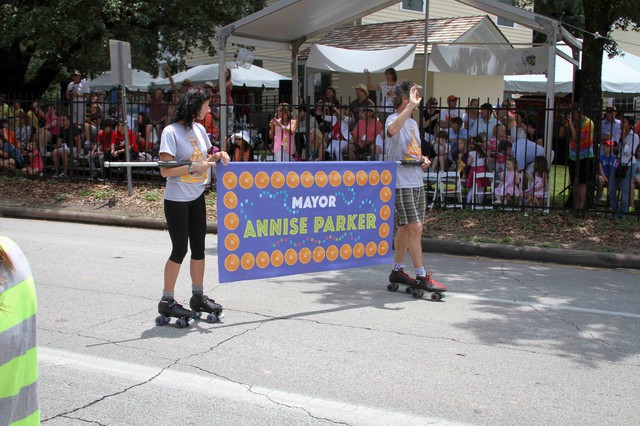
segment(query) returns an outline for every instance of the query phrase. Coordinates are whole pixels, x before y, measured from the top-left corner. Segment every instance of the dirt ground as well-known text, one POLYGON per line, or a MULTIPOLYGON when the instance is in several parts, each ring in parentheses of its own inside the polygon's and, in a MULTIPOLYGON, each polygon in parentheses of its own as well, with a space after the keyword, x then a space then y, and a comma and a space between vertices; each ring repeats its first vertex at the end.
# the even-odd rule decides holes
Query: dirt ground
MULTIPOLYGON (((425 236, 430 238, 554 248, 560 248, 617 253, 640 254, 640 222, 637 216, 629 217, 626 221, 612 220, 605 214, 590 214, 583 218, 576 218, 568 212, 553 212, 549 214, 530 213, 526 216, 521 212, 452 210, 432 210, 427 213, 425 236)), ((85 182, 59 182, 52 180, 31 179, 1 176, 0 181, 0 204, 40 208, 54 208, 114 215, 138 217, 163 218, 163 186, 135 186, 133 195, 129 197, 126 185, 85 182)), ((207 192, 208 221, 213 222, 217 220, 215 192, 207 192)))

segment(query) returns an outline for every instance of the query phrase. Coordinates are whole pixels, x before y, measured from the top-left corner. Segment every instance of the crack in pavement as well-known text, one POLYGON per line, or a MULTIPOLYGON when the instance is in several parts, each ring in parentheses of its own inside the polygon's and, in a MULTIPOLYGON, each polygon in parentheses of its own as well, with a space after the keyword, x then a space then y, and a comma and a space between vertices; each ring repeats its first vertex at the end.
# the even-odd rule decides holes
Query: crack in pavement
POLYGON ((561 321, 572 326, 581 333, 584 333, 588 335, 593 339, 602 343, 608 347, 624 355, 624 352, 617 347, 603 339, 599 338, 595 336, 590 332, 581 329, 577 324, 563 318, 556 316, 551 315, 542 311, 534 306, 529 305, 534 311, 540 314, 549 318, 561 321))

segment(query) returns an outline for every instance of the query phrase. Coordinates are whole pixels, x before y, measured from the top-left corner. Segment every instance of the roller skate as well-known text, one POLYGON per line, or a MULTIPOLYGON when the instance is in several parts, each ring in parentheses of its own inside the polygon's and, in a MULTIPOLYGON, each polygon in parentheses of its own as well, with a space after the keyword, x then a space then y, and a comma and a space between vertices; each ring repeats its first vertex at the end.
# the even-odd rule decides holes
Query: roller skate
POLYGON ((403 269, 399 269, 398 271, 393 270, 389 276, 389 283, 386 290, 394 292, 398 290, 401 285, 407 286, 407 289, 415 284, 415 280, 405 273, 403 269))
POLYGON ((446 287, 440 283, 431 278, 431 274, 427 273, 426 277, 416 277, 415 283, 412 287, 412 293, 413 297, 418 298, 422 297, 424 290, 431 293, 430 299, 434 301, 440 301, 444 296, 442 293, 447 291, 446 287))
POLYGON ((194 316, 194 312, 185 308, 174 300, 170 300, 162 299, 158 305, 158 311, 160 315, 156 317, 155 322, 157 326, 162 326, 170 323, 172 317, 177 319, 174 325, 178 328, 183 328, 191 324, 195 321, 194 316))
POLYGON ((224 316, 223 309, 222 305, 215 303, 215 300, 209 298, 205 295, 196 295, 194 294, 190 300, 190 307, 194 312, 196 318, 200 318, 203 312, 209 313, 206 318, 207 322, 211 323, 215 323, 220 321, 224 316))

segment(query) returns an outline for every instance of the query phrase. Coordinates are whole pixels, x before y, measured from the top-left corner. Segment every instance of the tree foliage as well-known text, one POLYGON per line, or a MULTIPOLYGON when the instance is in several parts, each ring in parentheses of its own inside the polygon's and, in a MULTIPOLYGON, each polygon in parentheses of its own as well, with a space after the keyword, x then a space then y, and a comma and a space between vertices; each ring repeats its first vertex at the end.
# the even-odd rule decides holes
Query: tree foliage
POLYGON ((108 39, 116 39, 131 43, 132 63, 135 68, 147 71, 155 75, 158 63, 166 55, 173 57, 177 66, 184 65, 184 60, 187 55, 200 49, 212 55, 216 52, 215 39, 216 29, 263 8, 265 0, 217 0, 195 1, 171 0, 63 0, 8 0, 0 4, 0 58, 0 92, 20 92, 43 93, 51 83, 67 80, 71 70, 77 69, 89 76, 110 69, 108 39))

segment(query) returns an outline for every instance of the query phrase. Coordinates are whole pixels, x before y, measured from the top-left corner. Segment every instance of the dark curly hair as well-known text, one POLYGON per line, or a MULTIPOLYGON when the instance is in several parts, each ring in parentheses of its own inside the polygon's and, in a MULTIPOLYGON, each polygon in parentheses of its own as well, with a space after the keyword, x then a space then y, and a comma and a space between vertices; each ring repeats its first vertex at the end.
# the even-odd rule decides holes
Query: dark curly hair
POLYGON ((189 89, 181 95, 180 100, 174 112, 173 122, 183 121, 186 129, 190 129, 195 121, 196 121, 201 108, 204 103, 209 101, 210 97, 209 93, 203 89, 198 87, 194 87, 189 89))

